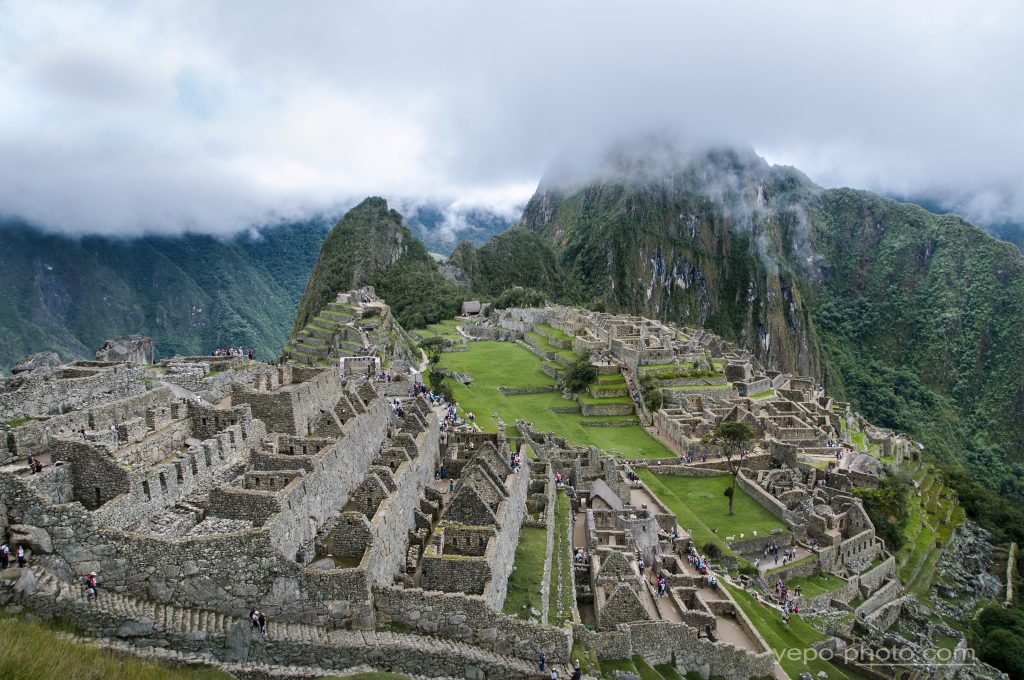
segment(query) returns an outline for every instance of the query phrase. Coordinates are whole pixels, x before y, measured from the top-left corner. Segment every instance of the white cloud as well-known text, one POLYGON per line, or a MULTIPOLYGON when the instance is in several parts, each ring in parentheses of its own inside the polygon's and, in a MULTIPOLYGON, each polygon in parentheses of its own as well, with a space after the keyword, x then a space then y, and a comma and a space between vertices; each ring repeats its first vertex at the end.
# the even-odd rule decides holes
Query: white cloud
MULTIPOLYGON (((771 160, 794 164, 825 185, 845 184, 893 193, 938 195, 978 219, 1024 219, 1024 92, 1017 85, 1024 62, 1024 6, 1013 2, 707 3, 651 2, 482 3, 466 0, 444 3, 180 2, 155 3, 0 3, 0 211, 64 230, 122 233, 192 229, 229 233, 256 222, 333 208, 372 193, 403 200, 420 197, 451 206, 491 205, 506 212, 523 203, 554 154, 584 154, 622 137, 666 128, 693 140, 750 142, 771 160)), ((464 211, 449 209, 453 229, 464 211)))

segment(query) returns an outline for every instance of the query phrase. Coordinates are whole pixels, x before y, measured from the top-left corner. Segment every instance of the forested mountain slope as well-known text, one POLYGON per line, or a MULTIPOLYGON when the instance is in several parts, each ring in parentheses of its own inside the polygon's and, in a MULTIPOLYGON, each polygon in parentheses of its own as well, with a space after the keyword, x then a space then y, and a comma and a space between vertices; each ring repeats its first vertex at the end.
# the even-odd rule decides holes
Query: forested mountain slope
POLYGON ((42 232, 18 223, 0 224, 0 366, 5 370, 26 353, 48 350, 57 351, 64 359, 91 358, 103 340, 117 335, 140 333, 155 337, 157 356, 205 353, 222 346, 252 346, 263 360, 275 357, 286 339, 287 330, 327 225, 322 220, 265 228, 255 236, 248 234, 227 239, 191 234, 175 237, 143 237, 128 239, 89 237, 75 238, 42 232))

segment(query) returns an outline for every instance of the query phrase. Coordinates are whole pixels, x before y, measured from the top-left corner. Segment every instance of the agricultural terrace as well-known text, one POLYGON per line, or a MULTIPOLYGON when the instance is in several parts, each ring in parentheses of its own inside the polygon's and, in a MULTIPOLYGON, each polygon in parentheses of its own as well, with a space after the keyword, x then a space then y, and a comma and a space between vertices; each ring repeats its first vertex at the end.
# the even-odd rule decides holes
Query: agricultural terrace
MULTIPOLYGON (((676 456, 638 425, 634 416, 582 416, 576 402, 564 399, 555 386, 555 380, 540 371, 541 360, 524 348, 512 343, 482 341, 467 343, 466 350, 443 353, 441 367, 471 376, 472 384, 465 385, 449 380, 454 396, 463 412, 473 412, 479 425, 483 430, 496 431, 498 417, 508 425, 510 437, 517 435, 512 424, 518 419, 529 421, 539 431, 554 431, 576 445, 592 445, 612 455, 626 459, 669 458, 676 456), (529 394, 503 394, 498 387, 513 389, 546 388, 550 391, 529 394), (614 426, 607 425, 616 422, 630 424, 614 426)), ((586 395, 582 399, 594 401, 594 397, 586 395)))

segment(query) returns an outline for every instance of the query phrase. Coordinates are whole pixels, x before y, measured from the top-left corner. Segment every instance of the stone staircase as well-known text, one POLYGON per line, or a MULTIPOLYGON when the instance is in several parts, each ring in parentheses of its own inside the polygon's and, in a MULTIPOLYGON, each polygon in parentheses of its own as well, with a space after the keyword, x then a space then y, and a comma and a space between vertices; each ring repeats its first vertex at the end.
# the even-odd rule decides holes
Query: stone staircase
POLYGON ((376 667, 390 667, 399 672, 448 676, 455 674, 469 678, 530 678, 537 674, 533 663, 453 640, 381 630, 372 631, 332 630, 307 623, 269 621, 266 637, 252 631, 247 617, 163 604, 101 589, 98 599, 88 601, 83 584, 69 584, 38 567, 31 567, 36 581, 34 600, 46 602, 39 609, 70 620, 85 631, 126 651, 148 653, 151 647, 157 647, 184 663, 242 662, 248 667, 261 664, 290 667, 306 666, 312 658, 321 667, 342 670, 363 663, 376 667), (137 638, 139 646, 123 640, 137 638))

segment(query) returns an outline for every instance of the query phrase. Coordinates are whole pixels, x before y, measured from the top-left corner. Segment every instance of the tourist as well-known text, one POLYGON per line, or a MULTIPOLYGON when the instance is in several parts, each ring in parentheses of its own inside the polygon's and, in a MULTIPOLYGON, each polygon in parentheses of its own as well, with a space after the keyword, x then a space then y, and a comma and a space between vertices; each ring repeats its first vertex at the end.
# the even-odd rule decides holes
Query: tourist
POLYGON ((544 673, 546 662, 546 654, 542 649, 539 654, 539 671, 544 673))
POLYGON ((253 361, 254 355, 254 351, 252 347, 250 346, 247 351, 248 359, 250 362, 253 361))
POLYGON ((249 616, 251 624, 251 630, 259 630, 265 637, 266 633, 266 618, 263 613, 254 608, 250 612, 249 616))
POLYGON ((25 568, 27 559, 25 551, 23 546, 19 545, 17 551, 17 559, 19 568, 25 568))
POLYGON ((5 570, 8 568, 10 560, 10 550, 9 546, 4 542, 0 547, 0 568, 5 570))
POLYGON ((94 600, 98 598, 98 591, 96 578, 97 574, 96 572, 90 572, 87 576, 85 582, 87 600, 94 600))
POLYGON ((550 672, 550 679, 553 680, 558 680, 558 672, 556 669, 552 668, 550 672))

